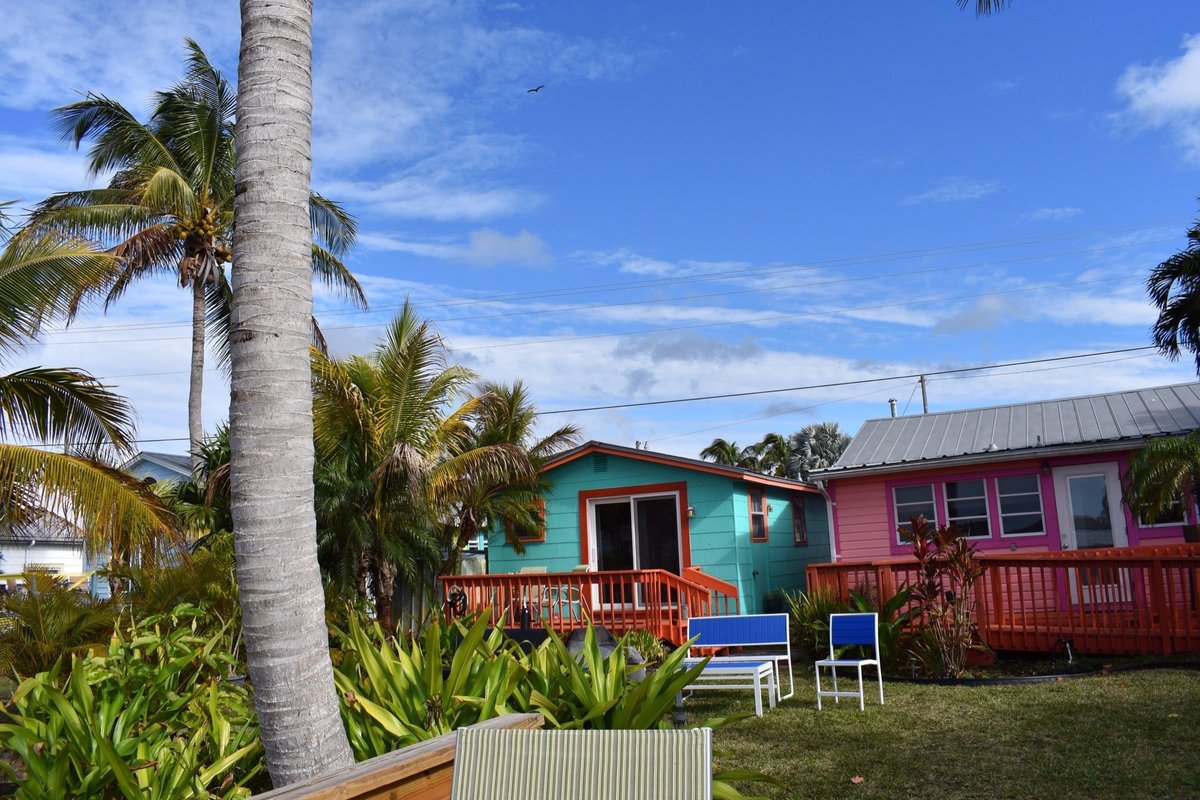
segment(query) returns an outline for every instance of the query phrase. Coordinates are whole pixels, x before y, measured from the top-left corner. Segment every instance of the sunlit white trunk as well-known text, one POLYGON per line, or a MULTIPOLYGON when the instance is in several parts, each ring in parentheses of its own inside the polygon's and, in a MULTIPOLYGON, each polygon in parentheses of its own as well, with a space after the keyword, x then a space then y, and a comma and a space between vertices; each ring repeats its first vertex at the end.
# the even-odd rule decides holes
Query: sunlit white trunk
POLYGON ((203 435, 202 406, 203 376, 205 356, 205 287, 203 281, 193 280, 191 286, 193 294, 192 327, 192 344, 188 410, 189 449, 192 472, 197 475, 201 466, 199 448, 203 435))
POLYGON ((231 435, 233 512, 247 655, 269 771, 277 787, 353 762, 340 717, 327 645, 323 599, 317 563, 313 493, 312 401, 308 350, 312 299, 308 206, 311 160, 311 0, 241 0, 242 26, 237 119, 237 157, 233 285, 231 435))

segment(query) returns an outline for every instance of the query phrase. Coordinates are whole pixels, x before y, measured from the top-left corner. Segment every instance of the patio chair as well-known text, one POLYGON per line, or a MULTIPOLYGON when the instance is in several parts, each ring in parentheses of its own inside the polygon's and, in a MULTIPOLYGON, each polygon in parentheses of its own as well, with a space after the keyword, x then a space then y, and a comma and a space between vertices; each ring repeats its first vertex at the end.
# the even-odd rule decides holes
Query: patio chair
POLYGON ((450 800, 563 800, 659 800, 670 797, 679 800, 710 800, 712 796, 711 729, 655 730, 544 730, 486 729, 467 727, 458 730, 450 800))
POLYGON ((547 621, 584 622, 585 609, 581 593, 578 587, 566 585, 554 585, 543 587, 540 604, 540 610, 542 618, 547 621))
POLYGON ((843 697, 858 697, 861 710, 865 710, 863 678, 863 666, 874 666, 878 677, 880 704, 884 704, 884 698, 878 636, 878 613, 836 613, 830 615, 830 658, 815 661, 817 704, 820 711, 822 697, 833 697, 836 703, 843 697), (838 691, 837 667, 853 667, 857 669, 858 688, 856 692, 838 691), (871 658, 839 658, 836 653, 837 648, 846 646, 871 647, 871 658), (829 667, 832 677, 833 691, 823 691, 821 687, 821 667, 829 667))

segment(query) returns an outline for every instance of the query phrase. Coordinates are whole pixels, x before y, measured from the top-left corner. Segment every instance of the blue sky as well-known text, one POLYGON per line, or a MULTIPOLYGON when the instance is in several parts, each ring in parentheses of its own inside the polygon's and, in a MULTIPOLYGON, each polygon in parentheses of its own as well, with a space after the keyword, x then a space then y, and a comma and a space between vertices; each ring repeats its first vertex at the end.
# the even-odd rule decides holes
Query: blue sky
MULTIPOLYGON (((836 3, 316 2, 314 188, 344 204, 360 221, 361 243, 349 262, 366 287, 372 310, 362 314, 318 293, 318 315, 336 352, 365 352, 406 295, 437 324, 457 360, 493 380, 525 379, 543 411, 850 381, 1145 345, 1154 315, 1142 287, 1149 269, 1182 247, 1200 195, 1200 23, 1193 0, 1017 2, 1003 14, 979 20, 952 3, 836 3)), ((143 110, 151 92, 179 78, 185 37, 194 37, 231 79, 236 76, 237 6, 232 0, 138 4, 65 1, 8 8, 0 37, 0 197, 33 202, 52 192, 86 185, 81 158, 49 133, 47 111, 91 89, 143 110)), ((89 315, 8 363, 82 366, 117 386, 138 408, 143 436, 149 449, 183 452, 186 427, 188 296, 168 282, 143 286, 104 315, 89 315)), ((547 424, 572 420, 591 438, 693 456, 716 435, 745 444, 816 421, 837 420, 851 433, 867 418, 886 415, 889 396, 910 414, 921 410, 913 379, 903 380, 732 399, 547 416, 547 424)), ((1192 381, 1194 369, 1147 352, 929 380, 931 411, 1192 381)), ((209 428, 227 416, 227 383, 215 370, 207 375, 205 414, 209 428)))

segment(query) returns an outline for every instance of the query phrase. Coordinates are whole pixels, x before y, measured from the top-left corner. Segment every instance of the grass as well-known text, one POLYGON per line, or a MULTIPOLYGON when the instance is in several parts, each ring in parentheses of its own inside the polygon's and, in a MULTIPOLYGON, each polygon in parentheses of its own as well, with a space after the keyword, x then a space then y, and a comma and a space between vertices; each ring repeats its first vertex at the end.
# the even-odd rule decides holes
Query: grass
MULTIPOLYGON (((782 781, 787 788, 743 783, 743 791, 775 798, 1094 798, 1200 798, 1200 770, 1196 747, 1200 739, 1200 672, 1169 669, 1077 678, 1046 685, 991 687, 947 687, 885 682, 886 706, 871 702, 869 685, 866 713, 858 711, 857 700, 828 701, 823 711, 817 712, 812 678, 797 680, 796 695, 760 719, 753 717, 714 732, 718 765, 758 770, 782 781)), ((753 709, 748 692, 700 693, 687 701, 688 721, 753 709)))

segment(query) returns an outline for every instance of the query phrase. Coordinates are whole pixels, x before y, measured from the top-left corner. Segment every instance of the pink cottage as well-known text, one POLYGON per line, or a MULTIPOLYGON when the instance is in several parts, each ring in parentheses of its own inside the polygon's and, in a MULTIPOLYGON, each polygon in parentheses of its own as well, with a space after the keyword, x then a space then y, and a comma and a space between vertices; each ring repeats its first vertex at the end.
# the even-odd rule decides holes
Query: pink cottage
POLYGON ((899 539, 896 526, 917 515, 962 528, 981 553, 1036 552, 1183 543, 1186 525, 1195 525, 1197 511, 1187 502, 1152 524, 1137 518, 1123 502, 1121 480, 1131 456, 1151 438, 1186 434, 1200 428, 1200 382, 1032 403, 866 421, 836 465, 809 476, 825 489, 831 505, 833 561, 860 562, 909 555, 912 550, 899 539))

